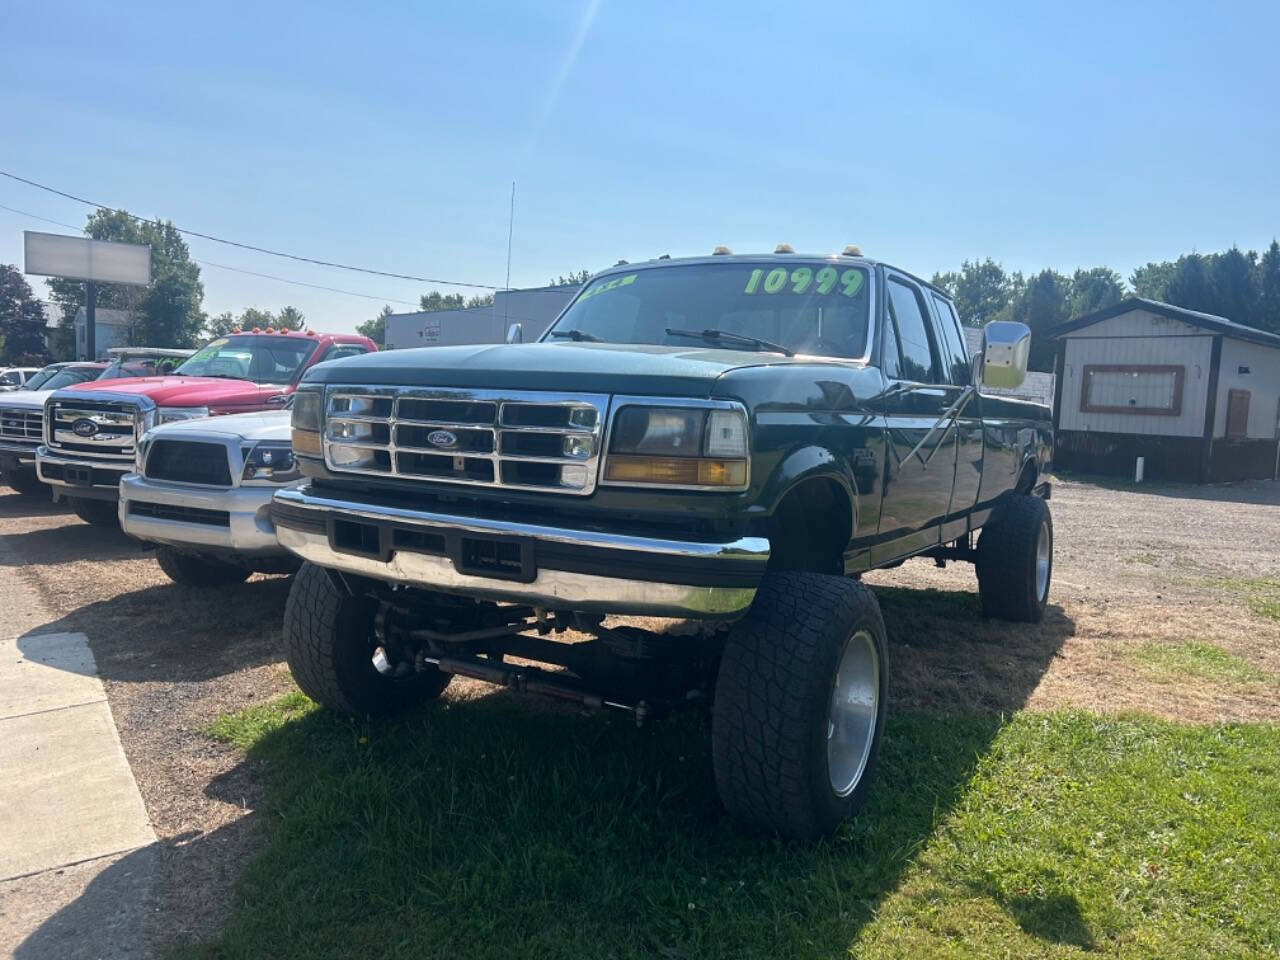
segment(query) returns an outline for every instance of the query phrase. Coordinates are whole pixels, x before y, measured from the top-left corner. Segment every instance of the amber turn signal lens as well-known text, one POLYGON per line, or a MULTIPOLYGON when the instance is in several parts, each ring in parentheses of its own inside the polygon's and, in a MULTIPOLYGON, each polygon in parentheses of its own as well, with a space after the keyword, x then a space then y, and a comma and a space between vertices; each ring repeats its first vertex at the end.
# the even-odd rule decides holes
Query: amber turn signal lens
POLYGON ((611 455, 607 460, 606 477, 607 481, 663 485, 742 487, 746 482, 746 462, 742 460, 718 460, 687 458, 659 458, 611 455))
POLYGON ((296 429, 292 429, 291 434, 291 445, 295 455, 318 457, 322 456, 320 433, 296 429))

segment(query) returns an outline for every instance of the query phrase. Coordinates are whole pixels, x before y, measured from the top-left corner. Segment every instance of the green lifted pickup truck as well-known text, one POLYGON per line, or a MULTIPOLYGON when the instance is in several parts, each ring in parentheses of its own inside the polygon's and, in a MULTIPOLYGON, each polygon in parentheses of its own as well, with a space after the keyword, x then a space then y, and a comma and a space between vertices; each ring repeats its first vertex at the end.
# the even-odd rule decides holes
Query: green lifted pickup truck
POLYGON ((981 356, 970 362, 952 303, 942 290, 850 248, 838 256, 799 256, 782 247, 772 255, 710 257, 619 265, 591 279, 539 342, 382 352, 317 366, 303 378, 293 408, 291 444, 308 485, 276 493, 271 510, 280 543, 306 561, 293 584, 284 620, 289 665, 302 691, 329 708, 359 714, 385 712, 440 695, 455 674, 644 717, 691 703, 710 703, 716 781, 726 809, 746 824, 802 839, 826 834, 862 804, 873 778, 884 721, 888 666, 885 630, 875 596, 857 580, 862 572, 917 557, 974 562, 987 615, 1033 623, 1043 617, 1053 560, 1049 507, 1050 411, 1043 406, 982 394, 981 385, 1016 386, 1025 374, 1030 333, 1022 324, 990 324, 981 356), (648 629, 611 619, 630 615, 700 621, 701 629, 648 629))

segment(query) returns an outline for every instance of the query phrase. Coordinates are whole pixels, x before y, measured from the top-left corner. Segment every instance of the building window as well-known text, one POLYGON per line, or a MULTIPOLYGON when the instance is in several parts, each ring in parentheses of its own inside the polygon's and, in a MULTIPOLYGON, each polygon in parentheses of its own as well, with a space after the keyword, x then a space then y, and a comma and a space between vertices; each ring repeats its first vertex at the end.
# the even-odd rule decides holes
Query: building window
POLYGON ((1080 407, 1081 412, 1153 415, 1178 417, 1181 413, 1185 367, 1180 365, 1084 365, 1080 407))
POLYGON ((1230 389, 1228 393, 1226 432, 1226 438, 1232 440, 1242 440, 1248 437, 1248 423, 1251 392, 1246 390, 1230 389))

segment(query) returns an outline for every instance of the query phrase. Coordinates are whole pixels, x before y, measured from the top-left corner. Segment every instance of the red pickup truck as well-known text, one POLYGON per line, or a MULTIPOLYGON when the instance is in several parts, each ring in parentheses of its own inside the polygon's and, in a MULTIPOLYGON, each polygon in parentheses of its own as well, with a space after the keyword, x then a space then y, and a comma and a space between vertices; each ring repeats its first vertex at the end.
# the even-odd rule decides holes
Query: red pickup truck
POLYGON ((91 524, 115 524, 119 479, 134 469, 137 442, 146 430, 162 423, 217 415, 283 408, 305 370, 323 361, 375 351, 374 342, 360 335, 254 329, 218 337, 190 356, 172 375, 78 385, 53 392, 44 404, 43 443, 35 452, 39 478, 54 487, 55 495, 66 495, 76 513, 91 524))

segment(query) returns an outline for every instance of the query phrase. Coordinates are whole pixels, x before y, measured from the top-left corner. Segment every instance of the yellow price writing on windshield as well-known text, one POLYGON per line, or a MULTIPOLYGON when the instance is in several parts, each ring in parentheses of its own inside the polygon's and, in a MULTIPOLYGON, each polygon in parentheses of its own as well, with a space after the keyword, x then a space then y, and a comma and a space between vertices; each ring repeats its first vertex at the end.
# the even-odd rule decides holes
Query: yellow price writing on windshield
POLYGON ((579 299, 580 302, 616 288, 633 284, 637 278, 637 274, 632 274, 621 277, 612 279, 596 285, 584 292, 579 299))
POLYGON ((783 266, 765 272, 761 267, 753 270, 744 289, 745 294, 767 293, 776 294, 785 291, 797 294, 804 294, 812 290, 820 295, 828 295, 839 285, 839 293, 851 298, 858 293, 864 283, 864 271, 856 268, 847 269, 842 273, 832 266, 823 267, 815 271, 811 267, 803 266, 789 270, 783 266))

